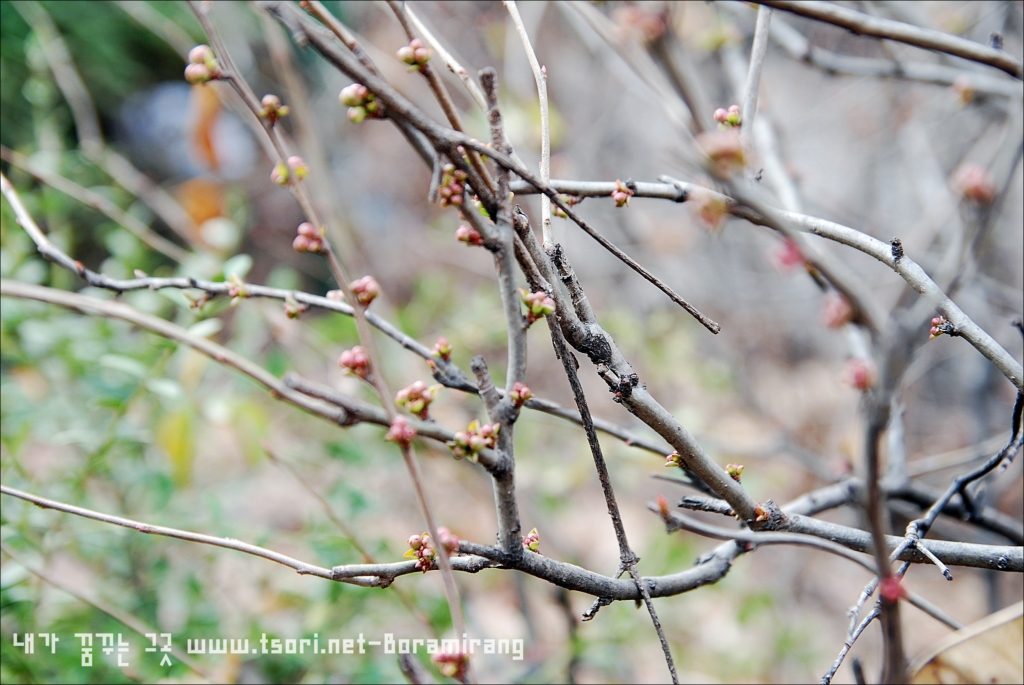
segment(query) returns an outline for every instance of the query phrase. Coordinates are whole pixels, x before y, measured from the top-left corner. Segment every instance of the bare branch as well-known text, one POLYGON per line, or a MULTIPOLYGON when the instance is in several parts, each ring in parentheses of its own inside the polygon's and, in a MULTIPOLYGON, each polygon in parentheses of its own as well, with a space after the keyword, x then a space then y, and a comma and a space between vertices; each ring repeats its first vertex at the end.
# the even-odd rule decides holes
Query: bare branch
POLYGON ((743 96, 741 118, 741 133, 746 147, 750 147, 754 121, 757 108, 758 91, 761 73, 767 49, 769 29, 771 18, 771 9, 762 5, 758 10, 755 32, 752 46, 748 73, 743 96))
POLYGON ((897 21, 869 15, 831 3, 809 0, 798 2, 783 0, 758 0, 758 3, 820 21, 843 27, 857 34, 893 40, 926 49, 934 50, 992 66, 1020 79, 1024 74, 1024 69, 1020 60, 1003 51, 992 48, 955 36, 931 29, 923 28, 897 21))

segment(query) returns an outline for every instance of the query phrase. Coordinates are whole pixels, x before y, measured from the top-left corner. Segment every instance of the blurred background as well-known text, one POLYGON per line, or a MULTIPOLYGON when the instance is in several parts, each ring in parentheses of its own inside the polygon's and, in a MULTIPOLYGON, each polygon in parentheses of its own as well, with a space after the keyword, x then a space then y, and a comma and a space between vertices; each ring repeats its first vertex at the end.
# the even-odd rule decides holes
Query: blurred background
MULTIPOLYGON (((9 298, 2 303, 1 455, 3 484, 111 514, 251 542, 319 565, 398 560, 424 524, 400 455, 373 425, 341 430, 273 400, 249 381, 190 350, 116 322, 9 298), (323 498, 349 531, 340 530, 295 474, 323 498)), ((3 169, 38 222, 61 248, 90 268, 115 276, 187 274, 324 293, 335 287, 321 258, 290 249, 301 212, 287 191, 270 182, 271 162, 251 118, 225 84, 189 87, 182 78, 187 50, 206 39, 186 4, 173 2, 0 2, 3 169), (133 231, 56 187, 55 175, 115 204, 151 233, 133 231), (154 234, 177 249, 153 250, 154 234)), ((761 85, 758 116, 767 124, 782 171, 763 182, 784 204, 886 240, 899 235, 907 253, 934 276, 959 249, 951 296, 1018 360, 1022 338, 1008 323, 1024 310, 1020 82, 990 68, 776 12, 761 85), (963 72, 955 84, 842 73, 894 61, 963 72), (989 171, 998 194, 985 208, 963 199, 955 174, 972 162, 989 171), (818 64, 799 60, 800 48, 817 50, 818 64), (825 70, 828 54, 850 59, 825 70)), ((803 269, 787 268, 778 237, 738 219, 710 226, 689 205, 635 197, 626 209, 598 197, 578 206, 583 217, 723 327, 715 337, 568 222, 555 218, 555 231, 604 325, 655 397, 676 415, 720 464, 743 463, 743 484, 756 499, 782 502, 860 469, 863 425, 858 392, 841 380, 851 340, 822 323, 823 293, 803 269)), ((502 383, 506 338, 492 259, 456 241, 457 213, 426 202, 431 174, 393 126, 385 122, 350 123, 336 97, 349 82, 249 3, 213 3, 211 14, 235 62, 258 95, 277 93, 293 112, 281 123, 312 170, 308 183, 352 274, 373 274, 383 288, 374 310, 429 347, 444 335, 463 370, 480 353, 502 383)), ((655 181, 660 174, 708 184, 691 160, 686 111, 673 90, 671 68, 684 72, 706 112, 740 102, 756 11, 743 3, 522 3, 519 9, 549 81, 554 179, 655 181)), ((2 541, 25 562, 181 641, 188 637, 433 636, 451 628, 439 574, 405 576, 384 592, 303 577, 267 561, 212 547, 147 536, 4 499, 2 541)), ((683 682, 817 682, 834 660, 847 634, 847 611, 870 578, 861 568, 811 550, 774 547, 741 557, 720 583, 656 603, 683 682)), ((481 682, 667 682, 659 643, 646 612, 620 602, 579 623, 593 599, 519 574, 492 570, 458 577, 471 632, 482 637, 526 639, 526 659, 482 656, 472 662, 481 682)), ((5 552, 2 563, 3 682, 199 681, 184 665, 162 668, 140 650, 149 644, 107 614, 34 576, 5 552), (74 632, 121 632, 133 643, 130 669, 118 669, 105 657, 82 669, 74 632), (57 655, 26 655, 9 636, 27 632, 63 635, 57 655)), ((902 419, 910 473, 937 487, 999 448, 1008 436, 1014 388, 965 341, 944 336, 928 343, 926 322, 904 381, 902 419)), ((518 491, 524 529, 539 528, 542 553, 610 576, 619 564, 614 537, 583 432, 551 416, 525 411, 516 427, 518 491)), ((371 389, 340 373, 336 356, 357 342, 351 319, 316 311, 291 321, 277 301, 212 302, 197 311, 181 291, 125 293, 124 301, 207 335, 280 375, 292 370, 373 402, 371 389)), ((541 144, 536 89, 521 43, 502 3, 417 2, 413 10, 469 71, 496 67, 508 136, 524 163, 536 169, 541 144)), ((645 576, 683 571, 717 542, 665 530, 645 506, 660 493, 673 501, 687 491, 658 479, 664 459, 602 436, 624 522, 645 576)), ((489 475, 436 443, 416 443, 439 520, 464 539, 490 544, 496 529, 489 475)), ((401 678, 394 656, 284 656, 200 660, 213 680, 224 682, 391 682, 401 678)), ((1009 53, 1021 56, 1022 3, 852 2, 860 10, 986 42, 997 32, 1009 53)), ((444 119, 423 80, 393 56, 407 39, 384 3, 328 2, 394 86, 438 120, 444 119)), ((950 584, 931 568, 914 568, 909 586, 965 624, 1023 599, 1020 577, 959 568, 950 584)), ((76 277, 42 260, 2 203, 2 277, 83 291, 76 277)), ((913 303, 903 279, 852 248, 816 241, 855 272, 871 296, 888 309, 913 303)), ((536 395, 572 405, 572 397, 543 325, 530 328, 529 385, 536 395)), ((985 484, 983 500, 1019 520, 1024 514, 1020 460, 985 484)), ((393 389, 430 378, 426 364, 380 335, 386 377, 393 389)), ((616 403, 585 360, 580 374, 594 414, 654 437, 616 403)), ((430 413, 455 431, 483 415, 479 399, 445 388, 430 413)), ((903 611, 908 654, 915 655, 950 631, 911 607, 903 611)), ((460 84, 435 59, 472 136, 487 139, 486 121, 460 84)), ((944 517, 932 531, 936 538, 1005 544, 1001 537, 944 517)), ((880 638, 872 626, 853 650, 872 674, 879 664, 880 638)), ((894 501, 893 526, 900 531, 921 509, 894 501)), ((862 526, 854 508, 823 513, 827 520, 862 526)), ((526 195, 516 199, 539 225, 539 200, 526 195)), ((848 662, 835 682, 853 682, 848 662)))

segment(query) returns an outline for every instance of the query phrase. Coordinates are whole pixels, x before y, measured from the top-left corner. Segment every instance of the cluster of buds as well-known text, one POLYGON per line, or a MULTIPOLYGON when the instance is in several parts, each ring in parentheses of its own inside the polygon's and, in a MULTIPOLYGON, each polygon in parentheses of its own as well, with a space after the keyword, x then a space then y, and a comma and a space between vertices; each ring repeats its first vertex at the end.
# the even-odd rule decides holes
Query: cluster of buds
POLYGON ((674 451, 674 452, 666 456, 666 461, 664 465, 666 468, 677 467, 682 468, 686 465, 678 451, 674 451))
POLYGON ((409 71, 423 71, 424 67, 430 59, 432 55, 432 49, 424 45, 422 41, 418 38, 414 38, 409 44, 400 48, 396 53, 398 58, 404 63, 410 66, 409 71))
POLYGON ((221 72, 212 49, 206 45, 197 45, 190 50, 188 57, 189 62, 184 71, 185 80, 191 85, 203 84, 221 77, 221 72))
POLYGON ((403 446, 408 446, 412 441, 416 434, 415 430, 408 421, 408 420, 401 416, 395 416, 384 439, 388 441, 397 443, 403 446))
POLYGON ((465 431, 456 432, 453 440, 447 443, 456 459, 461 459, 466 457, 475 458, 483 449, 494 447, 501 425, 496 423, 480 425, 478 421, 474 420, 465 431))
POLYGON ((462 652, 454 653, 440 652, 435 654, 431 658, 432 662, 438 665, 443 676, 464 682, 469 666, 469 655, 462 652))
POLYGON ((853 321, 855 317, 855 313, 851 305, 845 297, 836 293, 829 293, 825 298, 821 313, 821 319, 825 326, 832 329, 837 329, 853 321))
POLYGON ((258 114, 262 118, 267 119, 271 125, 275 124, 278 119, 286 116, 290 113, 290 108, 282 104, 281 100, 277 95, 271 94, 263 95, 261 102, 262 107, 258 114))
POLYGON ((979 204, 989 204, 994 200, 997 190, 991 173, 984 167, 976 163, 965 163, 959 168, 954 177, 954 185, 966 200, 979 204))
MULTIPOLYGON (((433 541, 428 532, 411 536, 408 541, 410 548, 403 556, 417 559, 416 568, 424 573, 431 569, 438 553, 433 541)), ((437 531, 442 545, 449 555, 454 554, 459 548, 459 539, 446 527, 439 527, 437 531)))
POLYGON ((309 173, 309 168, 300 156, 292 156, 288 158, 287 163, 280 162, 274 166, 271 175, 271 181, 280 186, 286 186, 292 172, 299 181, 305 179, 309 173))
POLYGON ((877 379, 877 371, 874 365, 868 360, 858 357, 854 357, 848 361, 843 374, 843 379, 846 383, 859 390, 865 391, 873 387, 877 379))
POLYGON ((341 353, 338 360, 338 364, 349 373, 365 380, 368 378, 370 367, 369 357, 363 347, 356 346, 341 353))
POLYGON ((312 252, 317 253, 323 251, 325 246, 323 233, 309 222, 302 222, 297 229, 297 234, 293 241, 293 249, 297 252, 312 252))
POLYGON ((433 401, 442 386, 438 384, 427 386, 423 381, 417 381, 396 393, 395 403, 405 408, 413 414, 422 419, 427 419, 429 406, 433 401))
POLYGON ((231 302, 231 306, 235 306, 243 299, 249 297, 249 293, 243 280, 236 274, 230 274, 229 279, 230 285, 227 292, 228 296, 232 298, 231 302))
POLYGON ((746 165, 747 159, 738 131, 733 129, 704 132, 697 137, 698 142, 710 161, 709 171, 716 177, 724 179, 743 169, 746 165))
POLYGON ((524 548, 532 552, 538 552, 539 546, 539 534, 537 529, 535 526, 527 535, 522 537, 522 544, 524 548))
POLYGON ((509 397, 511 398, 515 407, 519 408, 528 400, 534 396, 529 387, 522 383, 517 381, 514 385, 509 397))
POLYGON ((806 258, 796 241, 789 237, 783 239, 782 243, 772 254, 772 262, 781 270, 789 270, 800 265, 806 264, 806 258))
POLYGON ((634 192, 624 183, 620 180, 616 178, 616 189, 611 194, 611 196, 615 202, 616 207, 621 207, 628 206, 629 198, 633 196, 634 192))
POLYGON ((719 108, 714 111, 714 119, 719 124, 718 129, 725 130, 741 126, 741 114, 739 105, 732 105, 727 109, 719 108))
POLYGON ((366 308, 375 299, 380 295, 380 287, 376 280, 371 276, 367 275, 350 283, 349 287, 359 304, 366 308))
MULTIPOLYGON (((582 202, 583 198, 577 195, 565 194, 557 194, 558 199, 568 206, 573 207, 582 202)), ((567 219, 568 215, 561 208, 554 204, 551 205, 552 214, 557 217, 567 219)))
POLYGON ((464 201, 463 194, 467 177, 467 173, 460 169, 456 169, 453 164, 449 163, 442 168, 443 174, 438 191, 441 206, 446 207, 450 205, 461 206, 464 201))
POLYGON ((737 482, 741 482, 741 475, 744 470, 744 465, 731 463, 726 466, 726 470, 728 474, 731 478, 737 482))
POLYGON ((520 289, 521 300, 528 310, 527 315, 528 325, 545 316, 554 313, 556 304, 544 291, 539 291, 530 293, 524 289, 520 289))
POLYGON ((480 233, 476 229, 464 224, 458 227, 455 234, 457 240, 464 243, 469 246, 483 246, 483 239, 480 233))
POLYGON ((451 359, 452 348, 448 340, 443 337, 439 337, 438 340, 432 348, 432 355, 446 361, 450 361, 451 359))
POLYGON ((368 118, 382 118, 382 110, 374 95, 363 84, 353 83, 341 90, 339 96, 340 103, 348 108, 347 117, 353 123, 359 123, 368 118))
POLYGON ((298 319, 310 308, 306 304, 298 302, 291 294, 286 296, 284 303, 284 312, 289 319, 298 319))
POLYGON ((929 339, 930 340, 934 339, 943 334, 954 335, 957 333, 956 327, 947 319, 944 316, 940 315, 935 317, 931 320, 931 325, 929 339))

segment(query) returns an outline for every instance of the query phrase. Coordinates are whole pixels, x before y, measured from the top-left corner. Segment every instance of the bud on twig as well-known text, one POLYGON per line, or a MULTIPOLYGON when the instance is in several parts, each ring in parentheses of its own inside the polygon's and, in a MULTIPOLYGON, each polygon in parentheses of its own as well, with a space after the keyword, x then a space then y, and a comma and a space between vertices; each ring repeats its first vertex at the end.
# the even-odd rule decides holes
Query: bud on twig
POLYGON ((835 293, 828 293, 825 298, 821 314, 822 321, 827 328, 837 329, 853 321, 855 314, 853 309, 845 297, 835 293))
POLYGON ((271 125, 275 124, 278 119, 288 115, 290 111, 289 107, 282 105, 280 98, 276 95, 272 94, 266 94, 261 101, 262 108, 258 113, 260 117, 268 119, 271 125))
POLYGON ((529 293, 524 289, 520 289, 521 300, 527 308, 527 313, 528 325, 545 316, 554 313, 555 309, 555 303, 545 292, 540 291, 529 293))
POLYGON ((191 49, 188 55, 189 64, 185 68, 184 75, 187 82, 193 85, 202 84, 221 78, 221 72, 212 49, 206 45, 197 45, 191 49))
POLYGON ((293 241, 293 249, 297 252, 322 252, 324 248, 323 233, 308 222, 304 222, 297 227, 297 234, 293 241))
POLYGON ((942 334, 946 334, 951 336, 955 336, 959 333, 954 325, 947 319, 944 316, 940 315, 931 319, 931 324, 929 340, 934 339, 942 334))
POLYGON ((517 381, 514 385, 509 397, 513 400, 514 407, 521 407, 525 402, 533 397, 533 394, 529 387, 522 383, 517 381))
POLYGON ((741 475, 744 470, 744 465, 736 464, 730 464, 726 465, 726 470, 728 474, 731 478, 737 482, 741 482, 741 475))
POLYGON ((709 170, 715 177, 724 179, 743 169, 746 165, 746 155, 738 131, 734 129, 703 132, 696 139, 710 160, 709 170))
POLYGON ((522 540, 523 547, 532 552, 538 552, 539 546, 539 534, 536 527, 530 531, 528 535, 524 536, 522 540))
POLYGON ((954 185, 966 200, 978 204, 989 204, 994 200, 997 190, 991 173, 984 167, 976 163, 965 163, 958 170, 954 177, 954 185))
POLYGON ((290 169, 298 180, 303 180, 309 175, 309 168, 301 157, 292 155, 288 158, 287 162, 290 169))
POLYGON ((664 465, 667 468, 674 467, 678 467, 682 468, 684 466, 684 462, 679 452, 676 451, 666 456, 666 461, 664 465))
POLYGON ((387 441, 395 442, 403 446, 408 446, 412 441, 416 434, 415 430, 403 416, 396 416, 393 420, 389 429, 384 439, 387 441))
POLYGON ((719 125, 718 129, 725 130, 741 126, 741 114, 739 105, 731 105, 727 110, 722 108, 717 109, 714 113, 714 119, 719 125))
POLYGON ((465 431, 456 432, 452 441, 447 443, 456 459, 469 458, 473 461, 483 449, 494 447, 501 426, 497 423, 480 425, 478 421, 474 420, 465 431))
POLYGON ((369 374, 369 358, 363 347, 359 346, 355 346, 349 350, 342 352, 338 361, 339 366, 345 369, 351 374, 366 380, 369 374))
POLYGON ((422 419, 428 419, 428 409, 442 386, 437 384, 428 387, 423 381, 417 381, 396 393, 395 403, 406 408, 412 413, 422 419))
POLYGON ((616 189, 611 194, 611 196, 615 202, 616 207, 621 207, 628 206, 629 198, 633 196, 634 192, 620 180, 616 178, 616 189))
POLYGON ((846 383, 859 390, 865 391, 873 387, 877 379, 877 372, 873 363, 862 358, 856 357, 849 360, 843 374, 843 379, 846 383))
POLYGON ((432 349, 433 355, 445 361, 450 361, 451 357, 452 349, 448 340, 443 337, 439 337, 438 341, 435 344, 432 349))
POLYGON ((457 240, 465 243, 469 246, 479 246, 483 245, 483 239, 481 235, 476 229, 464 224, 459 226, 455 234, 457 240))
POLYGON ((357 300, 363 307, 367 307, 380 293, 379 283, 371 276, 367 275, 349 284, 349 286, 357 300))
POLYGON ((396 54, 400 60, 410 66, 410 71, 422 71, 424 66, 430 59, 432 55, 432 49, 424 45, 422 41, 418 38, 414 38, 410 44, 399 49, 396 54))

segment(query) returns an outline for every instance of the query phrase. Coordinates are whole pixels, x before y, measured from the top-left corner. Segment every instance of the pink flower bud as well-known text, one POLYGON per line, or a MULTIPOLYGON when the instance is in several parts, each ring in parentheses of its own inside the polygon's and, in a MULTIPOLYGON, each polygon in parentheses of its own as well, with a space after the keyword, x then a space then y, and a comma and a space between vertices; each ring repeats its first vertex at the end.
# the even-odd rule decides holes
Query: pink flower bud
POLYGON ((447 528, 442 526, 437 529, 438 537, 440 543, 449 554, 455 553, 459 548, 459 538, 447 528))
POLYGON ((958 170, 954 176, 954 184, 966 200, 981 204, 989 204, 994 200, 997 190, 991 173, 984 167, 975 163, 965 163, 958 170))
POLYGON ((213 73, 205 64, 189 64, 184 71, 184 77, 187 82, 192 85, 204 84, 213 79, 213 73))
POLYGON ((666 461, 664 465, 666 467, 682 467, 684 463, 682 458, 678 451, 676 451, 666 456, 666 461))
POLYGON ((416 550, 420 549, 423 545, 422 536, 420 535, 413 535, 409 537, 408 543, 411 549, 416 550))
POLYGON ((835 293, 829 293, 825 298, 822 309, 821 316, 822 321, 827 328, 837 329, 853 321, 855 314, 853 309, 845 297, 835 293))
POLYGON ((787 237, 783 241, 780 247, 775 250, 772 254, 772 260, 779 270, 789 270, 797 266, 805 263, 806 259, 797 243, 792 239, 787 237))
POLYGON ((215 55, 212 49, 208 45, 202 44, 193 47, 188 54, 188 60, 190 64, 206 65, 208 66, 215 59, 215 55))
POLYGON ((611 196, 615 202, 616 207, 623 207, 628 205, 629 198, 633 196, 633 191, 620 180, 616 179, 616 190, 612 192, 611 196))
POLYGON ((370 95, 369 91, 364 85, 357 83, 353 83, 341 90, 339 97, 340 102, 347 107, 357 107, 365 104, 370 95))
POLYGON ((479 246, 483 244, 483 240, 481 235, 476 229, 466 225, 460 225, 455 234, 458 241, 463 242, 470 246, 479 246))
POLYGON ((432 348, 433 355, 442 359, 445 361, 450 361, 452 350, 448 340, 441 336, 432 348))
POLYGON ((365 307, 369 305, 380 293, 379 283, 371 276, 367 275, 349 284, 349 286, 359 303, 365 307))
POLYGON ((535 527, 525 536, 523 536, 523 542, 522 540, 523 547, 532 552, 537 552, 539 548, 539 534, 537 528, 535 527))
POLYGON ((516 407, 521 407, 525 402, 533 397, 533 394, 529 387, 520 382, 516 382, 514 385, 510 396, 513 402, 516 407))
POLYGON ((399 443, 397 444, 408 446, 416 435, 415 430, 403 416, 396 416, 393 420, 384 440, 399 443))
POLYGON ((740 137, 737 131, 729 129, 704 132, 697 137, 698 142, 710 161, 709 171, 718 178, 726 178, 746 167, 746 157, 740 137))
POLYGON ((856 357, 849 360, 843 374, 843 379, 846 383, 859 390, 865 391, 873 387, 877 379, 877 372, 873 363, 868 360, 856 357))
POLYGON ((722 108, 717 108, 714 113, 714 119, 719 123, 724 123, 728 115, 726 109, 722 108))
POLYGON ((356 346, 347 351, 342 352, 338 361, 339 366, 345 369, 350 373, 363 379, 367 379, 369 372, 369 358, 364 349, 360 346, 356 346))
POLYGON ((288 165, 295 175, 299 180, 305 179, 309 173, 309 167, 304 162, 302 158, 298 156, 290 156, 287 161, 288 165))
POLYGON ((397 57, 403 62, 407 64, 414 64, 415 60, 414 53, 414 49, 410 46, 403 46, 397 50, 397 57))
POLYGON ((880 580, 879 585, 880 595, 886 600, 891 603, 895 603, 907 595, 899 577, 891 577, 880 580))
POLYGON ((293 249, 297 252, 307 252, 311 243, 312 243, 311 239, 306 236, 299 234, 293 239, 293 249))

